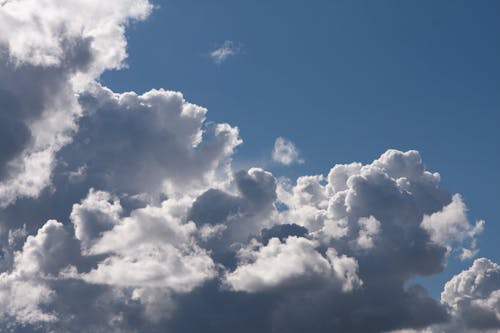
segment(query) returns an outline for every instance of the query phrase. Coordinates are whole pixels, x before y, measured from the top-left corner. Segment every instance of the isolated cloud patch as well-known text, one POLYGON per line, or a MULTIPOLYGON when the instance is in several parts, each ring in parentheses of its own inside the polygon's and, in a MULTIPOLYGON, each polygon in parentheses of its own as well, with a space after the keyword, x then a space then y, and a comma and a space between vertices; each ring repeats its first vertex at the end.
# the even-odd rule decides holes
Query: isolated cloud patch
POLYGON ((221 46, 210 52, 210 57, 214 63, 219 65, 226 61, 229 57, 235 56, 241 52, 241 46, 239 46, 235 43, 232 41, 226 40, 221 46))
POLYGON ((300 155, 298 150, 292 141, 281 137, 278 137, 275 142, 272 154, 272 157, 274 161, 284 165, 289 165, 295 163, 303 164, 304 160, 298 155, 300 155))

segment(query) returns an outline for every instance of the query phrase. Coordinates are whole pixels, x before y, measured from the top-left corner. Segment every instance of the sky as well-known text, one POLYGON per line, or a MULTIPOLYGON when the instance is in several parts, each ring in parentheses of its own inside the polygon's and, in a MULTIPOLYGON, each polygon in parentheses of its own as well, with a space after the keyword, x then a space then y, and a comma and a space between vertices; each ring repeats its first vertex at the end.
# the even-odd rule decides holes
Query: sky
MULTIPOLYGON (((420 151, 428 170, 441 173, 443 186, 451 192, 462 194, 471 218, 486 220, 486 232, 477 240, 482 255, 499 262, 498 240, 500 215, 498 211, 500 180, 500 60, 499 23, 500 5, 495 1, 474 2, 468 1, 315 1, 309 4, 299 1, 155 1, 158 8, 147 21, 133 26, 128 32, 129 69, 105 72, 101 81, 117 91, 146 91, 155 86, 181 91, 191 102, 208 107, 211 120, 228 122, 239 127, 244 143, 235 155, 235 166, 262 166, 280 175, 295 177, 306 174, 325 174, 336 163, 370 162, 389 148, 420 151), (306 163, 283 167, 268 160, 277 135, 287 138, 299 146, 306 163), (238 52, 215 66, 209 53, 223 46, 225 41, 231 41, 238 52)), ((441 278, 428 286, 437 297, 445 281, 465 267, 461 262, 453 262, 441 278)))
POLYGON ((0 0, 0 332, 225 332, 496 333, 500 328, 499 199, 500 171, 500 60, 500 4, 495 1, 346 1, 112 0, 106 1, 0 0))

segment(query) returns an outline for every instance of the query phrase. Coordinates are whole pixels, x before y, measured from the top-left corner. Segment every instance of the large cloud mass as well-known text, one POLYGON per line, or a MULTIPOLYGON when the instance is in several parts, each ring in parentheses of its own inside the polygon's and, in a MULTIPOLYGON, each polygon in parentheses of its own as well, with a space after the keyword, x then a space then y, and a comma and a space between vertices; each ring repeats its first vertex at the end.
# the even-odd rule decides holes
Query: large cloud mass
POLYGON ((207 109, 186 101, 181 93, 159 89, 140 94, 134 92, 116 93, 96 81, 104 70, 123 67, 126 56, 125 28, 131 21, 145 19, 153 8, 147 0, 83 1, 13 0, 0 3, 0 330, 16 332, 328 332, 439 332, 494 331, 500 328, 499 301, 500 293, 499 266, 485 258, 477 259, 470 268, 454 277, 445 285, 441 300, 432 299, 423 287, 411 282, 414 277, 441 273, 450 255, 466 260, 477 255, 476 239, 484 227, 484 221, 470 222, 463 198, 440 187, 440 175, 426 170, 418 152, 389 150, 371 163, 336 164, 327 175, 307 175, 294 180, 279 178, 260 168, 232 171, 231 159, 241 140, 236 126, 206 122, 207 109))
POLYGON ((51 173, 55 163, 54 155, 61 147, 69 142, 76 128, 75 120, 82 112, 75 96, 86 84, 99 76, 104 70, 121 67, 126 56, 125 24, 134 19, 144 19, 152 9, 147 0, 131 1, 116 0, 103 2, 82 0, 68 2, 28 0, 7 0, 0 3, 0 72, 1 138, 2 144, 0 154, 0 206, 4 206, 23 196, 36 197, 50 182, 51 173))

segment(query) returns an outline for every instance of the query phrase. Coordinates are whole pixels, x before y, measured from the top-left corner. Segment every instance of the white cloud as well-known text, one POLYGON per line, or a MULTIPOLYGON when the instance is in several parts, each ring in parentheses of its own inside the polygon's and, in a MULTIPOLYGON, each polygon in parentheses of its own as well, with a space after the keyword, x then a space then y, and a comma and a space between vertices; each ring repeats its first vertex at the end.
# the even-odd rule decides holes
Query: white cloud
POLYGON ((36 235, 27 238, 21 251, 16 251, 12 271, 0 273, 0 316, 15 318, 15 322, 22 324, 35 324, 41 322, 53 322, 57 320, 57 315, 49 310, 44 310, 42 305, 47 305, 57 297, 56 293, 52 290, 49 284, 50 278, 57 276, 59 270, 69 263, 74 254, 69 236, 61 223, 51 220, 39 229, 36 235))
POLYGON ((188 292, 215 276, 215 267, 209 256, 201 250, 190 251, 186 253, 182 250, 168 244, 143 244, 135 246, 128 251, 122 251, 118 254, 111 256, 99 263, 97 267, 89 272, 82 275, 82 279, 90 283, 107 284, 116 287, 147 287, 166 288, 178 292, 188 292))
POLYGON ((84 113, 79 121, 80 126, 71 143, 58 153, 58 157, 65 165, 65 170, 72 171, 86 164, 84 184, 101 189, 116 191, 133 195, 144 193, 154 196, 163 193, 175 191, 183 192, 185 188, 203 187, 206 183, 213 184, 219 170, 223 173, 236 147, 242 142, 239 136, 238 128, 225 124, 205 124, 207 109, 186 101, 180 92, 162 90, 151 90, 141 95, 131 92, 118 94, 98 84, 93 84, 80 98, 84 113))
POLYGON ((294 163, 298 163, 300 164, 304 163, 304 159, 300 158, 298 149, 295 146, 293 142, 289 140, 282 137, 278 137, 275 142, 274 147, 272 154, 273 160, 277 162, 285 165, 289 165, 294 163))
POLYGON ((452 243, 457 242, 461 243, 467 240, 471 240, 471 249, 462 248, 461 259, 469 259, 477 253, 475 242, 476 236, 481 233, 484 227, 484 221, 481 220, 476 222, 475 225, 471 225, 468 220, 466 215, 467 209, 459 194, 455 194, 452 199, 451 203, 438 212, 424 216, 421 226, 429 233, 433 241, 441 245, 450 247, 452 243))
POLYGON ((193 222, 184 223, 176 216, 179 209, 184 211, 184 216, 187 208, 181 202, 167 200, 159 207, 148 206, 140 209, 134 210, 130 216, 120 219, 117 214, 122 211, 119 202, 109 203, 110 196, 105 193, 91 191, 81 205, 75 205, 72 214, 72 219, 75 224, 77 235, 87 244, 92 244, 88 251, 90 254, 107 255, 105 259, 99 262, 96 268, 82 275, 82 279, 91 283, 108 284, 115 286, 132 287, 160 287, 179 292, 188 292, 205 281, 214 277, 216 273, 214 263, 207 253, 195 244, 194 239, 196 228, 193 222), (102 226, 102 221, 108 222, 105 229, 98 233, 93 231, 85 233, 81 232, 82 226, 86 226, 85 230, 98 229, 96 221, 102 226), (98 203, 91 206, 91 212, 84 208, 91 202, 98 203))
POLYGON ((441 295, 442 302, 448 305, 452 310, 453 315, 457 320, 462 321, 463 329, 465 332, 467 327, 471 329, 500 329, 500 266, 497 264, 485 258, 480 258, 475 260, 472 266, 468 269, 456 275, 451 280, 447 282, 441 295))
POLYGON ((241 263, 236 270, 225 275, 225 282, 230 289, 237 291, 258 292, 278 288, 287 288, 298 287, 302 284, 307 284, 314 280, 331 280, 331 284, 338 283, 341 289, 346 292, 363 285, 356 273, 358 266, 355 259, 344 256, 338 257, 334 250, 330 249, 325 257, 316 251, 317 243, 308 239, 297 237, 288 237, 283 244, 278 238, 271 238, 266 246, 255 243, 241 250, 238 255, 241 263))
POLYGON ((497 264, 485 258, 478 258, 473 263, 471 267, 454 276, 445 284, 443 292, 441 294, 441 302, 447 306, 449 310, 450 320, 445 323, 430 326, 423 329, 413 329, 393 331, 389 333, 497 333, 500 329, 500 266, 497 264))
POLYGON ((367 218, 360 218, 358 221, 360 228, 359 235, 357 239, 357 245, 364 249, 369 249, 374 247, 374 239, 380 231, 380 222, 371 216, 367 218))
POLYGON ((4 126, 9 126, 10 130, 2 128, 2 141, 9 142, 10 148, 0 152, 0 206, 7 206, 20 197, 37 197, 42 190, 50 185, 56 152, 71 141, 71 137, 77 128, 75 122, 82 112, 75 95, 107 69, 121 67, 126 56, 125 27, 130 20, 144 19, 153 8, 147 0, 115 0, 106 2, 79 0, 61 3, 57 1, 22 0, 4 2, 0 7, 0 51, 2 58, 0 65, 0 106, 8 120, 2 120, 4 126))
POLYGON ((8 1, 3 3, 0 8, 0 43, 5 45, 12 60, 19 64, 29 63, 40 67, 60 66, 71 52, 82 52, 87 50, 77 48, 79 40, 87 40, 91 42, 89 51, 93 53, 92 68, 94 78, 104 70, 110 68, 117 68, 123 65, 123 61, 126 56, 124 28, 130 20, 141 20, 146 18, 152 10, 152 5, 146 0, 113 0, 103 3, 93 0, 76 0, 62 5, 56 1, 21 0, 23 1, 8 1), (11 29, 14 25, 18 29, 11 29))
POLYGON ((229 57, 234 56, 240 53, 241 49, 241 47, 236 45, 233 41, 226 40, 220 47, 210 52, 210 57, 213 61, 213 62, 217 64, 221 64, 226 61, 229 57))
MULTIPOLYGON (((206 121, 207 109, 186 101, 181 93, 159 89, 140 94, 134 92, 116 93, 95 82, 104 70, 125 67, 126 49, 125 28, 130 21, 144 19, 153 8, 147 0, 84 1, 24 0, 1 2, 0 11, 0 109, 0 245, 0 331, 23 330, 65 332, 130 332, 163 330, 196 332, 200 322, 210 331, 235 332, 250 320, 264 332, 272 330, 293 333, 307 331, 371 332, 423 327, 430 332, 490 331, 498 329, 499 303, 498 265, 486 259, 477 259, 470 269, 459 274, 447 283, 440 303, 428 296, 422 287, 407 285, 412 277, 441 272, 451 251, 462 251, 461 257, 471 257, 476 253, 475 240, 484 222, 470 223, 461 195, 452 195, 440 187, 440 174, 427 171, 417 151, 388 150, 372 163, 335 165, 327 175, 305 175, 293 181, 277 180, 273 174, 257 167, 233 173, 231 159, 241 140, 236 127, 206 121), (26 196, 38 200, 16 200, 26 196)), ((272 158, 281 164, 304 163, 292 141, 277 138, 272 158)), ((219 64, 241 51, 233 42, 227 41, 209 56, 219 64)))
POLYGON ((98 191, 91 189, 88 195, 81 203, 74 204, 70 217, 75 229, 75 236, 81 243, 83 251, 89 251, 95 241, 101 237, 103 232, 110 230, 116 225, 120 223, 120 216, 123 211, 118 199, 112 197, 108 192, 98 191))

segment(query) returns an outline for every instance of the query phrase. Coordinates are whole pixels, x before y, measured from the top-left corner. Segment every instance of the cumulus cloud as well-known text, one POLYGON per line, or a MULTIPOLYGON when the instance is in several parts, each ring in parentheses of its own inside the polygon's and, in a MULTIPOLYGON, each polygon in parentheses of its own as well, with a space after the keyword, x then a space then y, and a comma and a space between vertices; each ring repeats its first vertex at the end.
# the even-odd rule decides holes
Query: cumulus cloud
POLYGON ((234 56, 240 53, 241 49, 241 47, 236 44, 232 41, 228 40, 226 40, 221 46, 210 52, 210 57, 215 64, 219 65, 226 61, 229 57, 234 56))
POLYGON ((87 185, 134 195, 145 193, 150 195, 175 191, 187 186, 194 187, 208 181, 213 184, 217 168, 225 167, 234 150, 241 142, 237 128, 224 124, 209 124, 205 126, 206 109, 185 101, 181 93, 162 90, 152 90, 141 95, 131 92, 117 94, 95 83, 79 96, 84 112, 78 122, 79 130, 73 137, 72 143, 63 148, 58 154, 61 169, 68 172, 85 167, 85 174, 80 177, 87 185))
POLYGON ((115 225, 119 223, 122 210, 120 203, 117 198, 112 198, 110 194, 106 192, 90 189, 89 195, 80 203, 74 203, 70 218, 74 226, 75 237, 80 241, 83 248, 89 250, 95 241, 100 238, 103 232, 112 229, 115 225))
POLYGON ((380 222, 371 216, 367 218, 361 218, 358 222, 360 226, 360 229, 357 241, 358 246, 362 248, 367 249, 374 247, 374 239, 380 231, 380 222))
MULTIPOLYGON (((195 303, 201 313, 215 318, 223 314, 237 317, 234 326, 220 317, 214 324, 213 331, 230 331, 242 320, 236 313, 255 312, 265 332, 274 327, 290 332, 302 331, 305 326, 322 321, 324 316, 334 316, 334 321, 313 331, 375 332, 411 326, 433 328, 455 314, 453 297, 443 297, 442 305, 430 298, 420 286, 405 286, 412 276, 432 274, 441 271, 448 252, 421 224, 425 217, 441 212, 453 202, 453 197, 438 187, 438 176, 411 165, 394 173, 393 161, 414 157, 415 152, 388 151, 373 163, 356 168, 347 178, 337 174, 347 169, 335 166, 328 177, 310 176, 299 178, 296 185, 280 185, 271 173, 255 168, 234 173, 229 181, 219 189, 209 189, 199 194, 198 190, 158 201, 145 198, 143 207, 123 207, 120 198, 106 191, 91 189, 80 202, 73 204, 68 227, 50 220, 33 236, 29 236, 19 252, 15 253, 11 271, 4 273, 5 291, 11 293, 21 273, 40 291, 20 305, 5 304, 3 312, 23 324, 43 323, 47 327, 67 327, 74 322, 59 318, 71 311, 72 303, 59 294, 62 287, 92 291, 77 300, 86 304, 107 299, 100 317, 101 324, 84 322, 82 315, 72 314, 80 320, 78 330, 109 329, 110 321, 119 307, 129 315, 139 316, 135 325, 166 325, 180 329, 198 329, 189 321, 182 320, 195 303), (253 307, 263 301, 274 316, 266 317, 253 307), (212 306, 211 301, 234 304, 233 312, 212 306), (280 200, 287 209, 277 209, 275 205, 280 200), (311 224, 309 214, 315 215, 311 224), (382 194, 383 204, 377 201, 382 194), (335 186, 328 179, 335 179, 335 186), (346 184, 338 183, 345 178, 346 184)), ((495 293, 472 304, 486 310, 496 302, 495 293)), ((123 329, 132 325, 125 317, 117 317, 112 327, 123 329)), ((449 223, 437 218, 433 223, 449 223)))
POLYGON ((450 313, 451 319, 449 322, 437 325, 433 325, 423 329, 410 329, 391 331, 391 333, 450 333, 454 332, 461 333, 469 332, 476 333, 492 333, 500 331, 500 266, 497 264, 485 258, 479 258, 474 261, 470 268, 456 275, 445 284, 443 292, 441 294, 441 302, 446 305, 450 313))
MULTIPOLYGON (((280 208, 266 209, 259 216, 259 227, 264 228, 259 236, 256 230, 245 229, 252 240, 248 242, 243 238, 219 238, 216 243, 207 244, 213 253, 219 253, 222 242, 225 253, 213 258, 227 267, 222 283, 227 289, 253 295, 265 299, 271 295, 281 301, 272 307, 275 315, 263 324, 289 332, 302 331, 313 323, 322 322, 324 326, 315 328, 315 332, 337 330, 345 332, 378 332, 405 327, 423 327, 447 321, 449 316, 446 306, 429 297, 420 285, 407 286, 411 277, 431 275, 442 271, 449 253, 448 244, 437 243, 430 232, 421 226, 425 217, 442 211, 453 202, 453 196, 439 187, 440 175, 426 170, 417 151, 404 152, 389 150, 371 164, 363 165, 358 163, 334 166, 327 177, 321 175, 300 177, 295 184, 285 181, 278 181, 274 195, 261 196, 279 204, 280 208), (327 316, 336 318, 327 325, 321 320, 327 316), (316 306, 313 310, 297 305, 305 303, 316 306)), ((205 222, 224 224, 231 228, 239 222, 248 223, 240 202, 242 194, 232 194, 219 190, 210 190, 195 200, 192 211, 197 211, 196 216, 211 216, 205 222)), ((461 241, 467 241, 459 238, 451 246, 461 247, 461 241)), ((436 219, 432 224, 449 223, 444 219, 436 219)), ((466 229, 473 230, 472 224, 465 220, 466 229)), ((206 306, 201 311, 211 311, 206 306)), ((213 296, 224 299, 225 295, 213 296)))
POLYGON ((125 27, 130 20, 142 20, 148 15, 153 6, 146 0, 134 1, 109 1, 104 5, 86 1, 76 1, 63 5, 55 1, 4 1, 0 7, 0 52, 2 59, 0 66, 0 104, 2 108, 2 149, 0 153, 0 206, 6 206, 20 197, 37 197, 44 188, 49 187, 56 152, 71 140, 72 135, 76 129, 75 121, 82 112, 75 96, 86 84, 99 76, 104 70, 121 67, 126 56, 125 27))
POLYGON ((198 225, 209 224, 213 225, 222 224, 226 226, 222 233, 224 242, 228 245, 233 242, 246 241, 250 235, 258 235, 262 229, 268 226, 273 222, 268 219, 275 211, 274 203, 277 197, 276 190, 276 180, 272 174, 260 168, 252 168, 247 171, 240 171, 234 174, 231 186, 225 191, 214 189, 210 189, 205 192, 196 198, 190 210, 189 217, 198 225))
POLYGON ((289 165, 294 163, 298 163, 300 164, 304 163, 304 159, 300 158, 298 149, 295 146, 293 142, 289 140, 282 137, 278 137, 275 142, 274 147, 272 154, 273 160, 281 164, 285 165, 289 165))
POLYGON ((42 322, 52 322, 57 320, 57 315, 49 310, 44 310, 42 306, 51 302, 56 296, 55 292, 50 288, 49 282, 51 277, 56 277, 60 269, 71 262, 75 257, 75 247, 63 225, 52 219, 39 229, 36 235, 28 237, 21 250, 15 253, 12 270, 0 274, 0 314, 7 320, 12 317, 15 324, 34 324, 42 322))
POLYGON ((71 216, 75 225, 75 235, 85 244, 92 243, 87 253, 97 255, 106 255, 105 259, 97 263, 97 267, 82 275, 82 279, 90 283, 105 284, 128 287, 155 287, 185 292, 189 291, 206 280, 212 278, 215 274, 215 268, 213 262, 206 252, 197 246, 193 239, 196 228, 194 222, 184 223, 177 215, 176 209, 182 210, 182 204, 168 200, 162 203, 161 207, 149 206, 132 211, 131 216, 120 218, 121 207, 119 202, 109 203, 110 196, 106 193, 91 191, 81 205, 75 205, 71 216), (88 207, 91 201, 98 203, 88 207))
POLYGON ((482 232, 485 222, 481 220, 472 225, 468 221, 466 215, 466 207, 460 195, 457 194, 452 197, 452 202, 440 211, 429 215, 425 215, 421 225, 430 235, 432 240, 437 243, 449 247, 452 242, 462 242, 467 239, 471 239, 471 249, 462 248, 462 252, 460 256, 463 259, 468 259, 477 253, 475 241, 475 237, 482 232))
POLYGON ((313 241, 300 237, 291 236, 287 238, 283 244, 278 238, 271 238, 266 246, 259 244, 250 244, 249 248, 241 249, 238 254, 240 264, 235 271, 228 273, 225 278, 225 282, 232 290, 254 292, 277 288, 296 287, 304 283, 310 283, 310 279, 318 279, 337 280, 342 290, 349 291, 363 284, 356 274, 357 268, 357 263, 355 259, 344 256, 338 257, 334 249, 328 249, 325 257, 316 251, 317 244, 313 241))
MULTIPOLYGON (((450 255, 471 257, 477 253, 476 239, 484 227, 484 222, 470 223, 463 198, 440 187, 440 175, 427 170, 418 152, 389 150, 372 162, 335 165, 327 175, 306 175, 294 180, 279 178, 264 169, 232 170, 231 158, 241 141, 237 127, 206 121, 207 109, 186 101, 181 93, 157 88, 138 95, 134 92, 116 93, 96 81, 104 70, 123 67, 126 56, 125 28, 130 21, 144 19, 153 8, 148 1, 73 1, 69 2, 23 0, 2 2, 0 9, 0 245, 0 330, 18 332, 248 332, 381 332, 403 330, 426 330, 430 332, 491 331, 499 329, 499 305, 498 265, 482 257, 446 284, 440 302, 428 296, 424 287, 409 283, 413 277, 441 273, 450 255)), ((283 164, 301 163, 300 154, 290 141, 278 137, 273 158, 283 164)), ((220 63, 240 50, 230 41, 211 54, 215 62, 220 63)))
POLYGON ((441 295, 442 302, 450 307, 455 319, 461 322, 464 326, 463 331, 467 331, 467 329, 478 329, 500 330, 500 266, 497 264, 485 258, 480 258, 475 260, 472 266, 468 269, 456 275, 451 280, 447 282, 441 295))

